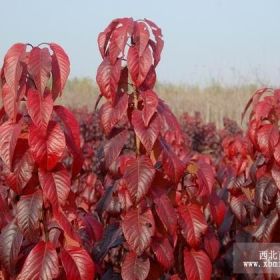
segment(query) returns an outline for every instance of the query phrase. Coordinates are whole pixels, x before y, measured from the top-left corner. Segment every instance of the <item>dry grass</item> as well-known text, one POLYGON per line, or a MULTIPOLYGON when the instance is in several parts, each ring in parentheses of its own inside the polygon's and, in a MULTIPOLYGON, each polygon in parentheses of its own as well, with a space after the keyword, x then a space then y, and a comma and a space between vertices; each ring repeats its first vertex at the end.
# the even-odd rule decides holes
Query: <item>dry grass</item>
MULTIPOLYGON (((214 122, 218 127, 222 127, 222 120, 224 116, 228 117, 236 121, 240 124, 240 117, 245 105, 257 87, 256 85, 247 85, 227 87, 221 85, 217 83, 213 83, 212 85, 204 88, 196 86, 165 84, 157 84, 156 89, 157 93, 169 104, 175 114, 179 116, 181 113, 186 112, 192 113, 199 110, 203 115, 206 121, 214 122)), ((84 79, 72 79, 67 84, 62 98, 60 102, 72 108, 83 108, 86 110, 93 110, 98 94, 98 89, 94 81, 85 77, 84 79)))

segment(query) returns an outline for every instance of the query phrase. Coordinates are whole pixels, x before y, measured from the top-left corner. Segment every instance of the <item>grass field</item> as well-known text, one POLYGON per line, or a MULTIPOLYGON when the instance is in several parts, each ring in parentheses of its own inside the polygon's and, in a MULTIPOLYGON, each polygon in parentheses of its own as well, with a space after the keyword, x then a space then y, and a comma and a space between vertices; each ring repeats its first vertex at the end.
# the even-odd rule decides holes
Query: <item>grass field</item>
MULTIPOLYGON (((228 117, 236 121, 240 124, 240 117, 245 105, 254 91, 257 89, 256 84, 226 87, 216 83, 214 83, 207 87, 167 84, 160 83, 156 85, 156 90, 160 96, 169 104, 173 111, 178 116, 184 112, 194 113, 196 111, 201 112, 206 122, 214 122, 218 127, 222 127, 223 117, 228 117)), ((74 78, 67 83, 63 96, 60 102, 72 108, 83 108, 89 111, 93 110, 98 94, 98 88, 93 80, 86 78, 80 79, 74 78)))

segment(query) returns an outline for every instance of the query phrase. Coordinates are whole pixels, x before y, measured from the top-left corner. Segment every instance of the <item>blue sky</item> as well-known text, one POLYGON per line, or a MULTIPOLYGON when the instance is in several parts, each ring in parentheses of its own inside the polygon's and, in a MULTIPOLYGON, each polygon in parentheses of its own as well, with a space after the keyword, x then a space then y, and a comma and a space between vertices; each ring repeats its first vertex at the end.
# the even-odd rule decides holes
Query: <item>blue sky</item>
POLYGON ((165 45, 161 62, 158 67, 158 80, 169 82, 206 85, 214 80, 227 84, 236 84, 252 82, 257 82, 273 85, 280 85, 280 0, 172 0, 141 0, 135 1, 129 0, 79 0, 15 0, 7 1, 1 0, 0 50, 0 57, 1 61, 10 45, 16 42, 28 42, 35 44, 42 42, 56 42, 62 45, 69 55, 71 62, 71 77, 90 77, 95 78, 96 69, 100 61, 96 40, 99 32, 103 30, 112 19, 117 17, 130 16, 137 18, 148 18, 156 22, 162 29, 165 41, 165 45))

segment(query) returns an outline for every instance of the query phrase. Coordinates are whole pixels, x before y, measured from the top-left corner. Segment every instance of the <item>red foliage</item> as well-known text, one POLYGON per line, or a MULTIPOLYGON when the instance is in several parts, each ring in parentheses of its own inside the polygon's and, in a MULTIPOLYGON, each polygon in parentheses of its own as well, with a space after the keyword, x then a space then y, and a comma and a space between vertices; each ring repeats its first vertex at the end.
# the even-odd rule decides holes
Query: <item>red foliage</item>
MULTIPOLYGON (((104 157, 105 177, 101 179, 105 191, 95 208, 104 226, 104 234, 101 240, 94 245, 93 254, 100 275, 104 274, 109 278, 122 276, 123 280, 138 279, 157 279, 168 276, 192 279, 210 279, 212 267, 211 263, 218 255, 217 249, 209 250, 212 245, 207 229, 212 233, 211 237, 215 248, 219 247, 219 241, 215 238, 218 225, 211 221, 212 226, 208 225, 205 212, 210 206, 208 196, 216 191, 214 171, 208 158, 200 157, 190 157, 180 125, 168 107, 157 95, 153 88, 156 80, 156 67, 159 61, 163 43, 161 31, 155 24, 147 20, 134 21, 130 18, 115 19, 99 36, 98 43, 103 60, 97 72, 97 81, 101 94, 106 100, 99 110, 101 125, 107 139, 104 145, 104 157), (158 267, 156 273, 154 267, 158 267)), ((224 209, 220 208, 219 214, 223 216, 224 209)), ((215 219, 210 212, 209 221, 215 219)), ((217 202, 221 199, 216 196, 217 202)))
POLYGON ((28 44, 17 44, 11 47, 6 54, 1 72, 1 86, 3 102, 0 131, 0 156, 3 162, 3 174, 5 178, 5 185, 1 185, 0 200, 1 213, 0 224, 0 248, 1 272, 10 279, 44 279, 93 279, 95 272, 95 266, 90 256, 80 244, 81 238, 78 233, 81 228, 80 220, 85 219, 85 213, 79 213, 78 208, 73 205, 73 192, 71 188, 71 178, 80 171, 82 162, 82 156, 80 148, 80 133, 79 126, 73 114, 64 107, 54 105, 55 99, 61 94, 69 73, 70 64, 68 57, 62 48, 52 42, 43 47, 39 46, 35 47, 28 44), (68 158, 72 159, 72 164, 65 164, 68 158))
POLYGON ((280 151, 278 122, 280 118, 280 90, 263 89, 256 92, 245 108, 253 107, 246 136, 234 122, 224 118, 224 129, 218 131, 213 124, 204 124, 199 113, 192 117, 186 113, 179 123, 167 105, 158 96, 154 89, 156 78, 156 70, 164 44, 160 28, 147 19, 135 21, 131 18, 114 19, 98 38, 98 44, 102 59, 96 78, 100 91, 100 96, 96 104, 96 110, 100 99, 104 97, 105 101, 92 115, 80 110, 74 114, 64 107, 53 103, 61 95, 69 73, 69 59, 61 47, 53 43, 34 47, 29 44, 16 44, 8 50, 0 73, 3 107, 0 112, 0 156, 1 160, 0 213, 0 275, 5 279, 167 279, 204 279, 233 277, 232 266, 232 246, 235 241, 279 242, 279 225, 280 151))

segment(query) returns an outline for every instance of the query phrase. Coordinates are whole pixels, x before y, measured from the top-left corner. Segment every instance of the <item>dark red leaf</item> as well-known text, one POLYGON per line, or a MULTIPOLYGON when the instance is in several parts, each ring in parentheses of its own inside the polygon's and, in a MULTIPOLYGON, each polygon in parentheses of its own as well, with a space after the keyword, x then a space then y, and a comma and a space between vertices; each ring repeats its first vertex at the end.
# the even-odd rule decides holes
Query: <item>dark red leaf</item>
POLYGON ((261 242, 268 243, 272 242, 272 239, 274 234, 279 228, 279 217, 278 213, 274 210, 266 217, 261 217, 261 219, 259 219, 259 223, 257 228, 253 235, 257 241, 261 242))
POLYGON ((162 150, 162 160, 163 168, 166 174, 168 175, 169 179, 175 183, 178 183, 184 173, 185 169, 185 165, 184 164, 177 156, 173 151, 171 147, 165 140, 161 139, 160 143, 162 150))
POLYGON ((53 82, 52 87, 52 92, 55 99, 59 93, 61 93, 64 88, 65 85, 70 72, 70 62, 68 56, 65 52, 62 47, 54 43, 51 43, 50 46, 53 52, 52 59, 52 78, 53 82))
POLYGON ((112 129, 126 114, 128 106, 128 96, 127 94, 123 94, 117 101, 116 105, 114 106, 109 102, 104 103, 100 109, 100 114, 101 124, 104 130, 107 135, 111 132, 112 129))
POLYGON ((66 144, 72 154, 74 158, 73 166, 72 171, 74 177, 80 170, 82 166, 83 162, 83 158, 82 153, 80 147, 81 146, 80 141, 80 129, 79 124, 75 117, 73 113, 63 106, 57 105, 53 107, 55 112, 58 115, 64 126, 66 144))
POLYGON ((204 238, 204 246, 205 250, 210 258, 213 263, 217 257, 219 253, 220 247, 220 243, 216 236, 215 235, 213 231, 207 231, 207 232, 204 238))
POLYGON ((273 153, 274 148, 277 144, 279 139, 279 132, 277 127, 271 124, 265 124, 258 130, 257 135, 257 139, 260 150, 266 155, 270 155, 270 153, 273 153))
POLYGON ((153 64, 150 68, 150 69, 142 85, 141 86, 142 89, 145 90, 154 88, 156 82, 156 78, 157 78, 154 65, 153 64))
POLYGON ((152 240, 151 247, 153 251, 156 256, 157 260, 162 267, 167 270, 171 268, 173 266, 174 260, 173 249, 170 244, 170 243, 167 238, 162 239, 156 238, 155 238, 152 240))
POLYGON ((104 146, 105 163, 107 168, 109 168, 111 165, 117 158, 120 154, 123 148, 123 147, 127 140, 128 134, 127 130, 123 130, 107 142, 104 146))
POLYGON ((1 230, 0 241, 0 257, 1 265, 3 265, 13 276, 16 272, 16 265, 18 258, 23 239, 23 237, 16 224, 12 223, 9 223, 6 227, 1 230))
POLYGON ((18 86, 22 73, 23 70, 22 61, 24 59, 26 52, 26 44, 18 43, 16 44, 15 44, 10 48, 5 56, 4 60, 4 64, 3 68, 6 81, 9 86, 12 96, 16 96, 18 88, 18 86))
POLYGON ((262 210, 263 213, 266 213, 273 204, 276 198, 276 197, 278 190, 277 186, 274 180, 271 176, 263 176, 257 180, 255 188, 255 204, 258 208, 262 210))
POLYGON ((226 211, 226 206, 223 200, 218 197, 214 191, 211 196, 209 201, 210 211, 214 221, 218 227, 223 223, 226 211))
POLYGON ((17 123, 14 123, 10 121, 7 121, 0 126, 0 156, 3 161, 9 168, 11 171, 13 157, 17 141, 21 131, 21 122, 17 123))
POLYGON ((33 78, 37 89, 41 94, 43 94, 49 78, 50 78, 51 68, 52 68, 51 63, 51 56, 48 49, 46 48, 40 49, 39 47, 35 47, 31 50, 28 63, 28 70, 30 74, 33 78))
POLYGON ((132 159, 128 162, 127 167, 125 171, 124 178, 127 182, 128 190, 130 194, 132 199, 137 202, 141 200, 145 195, 148 191, 151 185, 153 178, 154 178, 155 170, 149 157, 143 155, 135 159, 132 159))
POLYGON ((207 163, 204 161, 199 161, 198 163, 197 180, 200 190, 200 191, 199 195, 209 197, 209 196, 212 192, 212 188, 213 188, 215 182, 214 173, 211 165, 207 163))
POLYGON ((145 280, 147 277, 149 273, 150 267, 150 262, 148 258, 145 260, 140 258, 133 252, 129 252, 125 257, 124 261, 121 267, 121 271, 122 279, 125 280, 145 280))
POLYGON ((148 90, 141 93, 141 97, 143 98, 143 103, 144 107, 142 112, 142 116, 144 123, 146 127, 148 126, 151 119, 154 114, 157 110, 158 102, 158 98, 157 94, 153 91, 152 90, 148 90))
POLYGON ((64 152, 66 145, 65 141, 65 137, 60 125, 52 121, 50 121, 47 131, 47 135, 45 136, 42 134, 40 129, 33 125, 30 126, 29 135, 29 143, 31 152, 34 159, 42 168, 46 168, 50 170, 55 167, 57 163, 61 158, 64 152))
POLYGON ((91 258, 88 254, 83 248, 74 247, 70 246, 72 247, 67 247, 62 250, 60 254, 60 258, 68 280, 83 280, 94 279, 95 271, 95 267, 93 262, 91 258))
POLYGON ((125 238, 131 250, 135 251, 139 255, 150 245, 152 236, 154 235, 155 229, 155 225, 153 215, 150 209, 141 214, 140 209, 130 209, 125 215, 122 223, 122 227, 125 238))
POLYGON ((151 51, 149 47, 146 47, 146 48, 141 56, 140 57, 139 50, 135 45, 134 47, 130 47, 129 52, 128 50, 127 63, 129 72, 133 82, 134 82, 137 87, 141 85, 144 81, 145 80, 148 73, 153 62, 152 60, 152 56, 151 51))
POLYGON ((16 163, 14 158, 14 171, 8 173, 6 178, 9 185, 17 194, 20 194, 23 189, 24 189, 31 178, 33 173, 34 166, 34 162, 31 154, 29 150, 24 151, 24 150, 19 149, 18 155, 17 152, 17 145, 15 151, 15 156, 20 155, 16 161, 16 163))
POLYGON ((243 224, 246 223, 247 210, 246 209, 245 205, 248 200, 246 196, 247 195, 241 195, 237 196, 232 196, 231 199, 230 203, 230 207, 232 211, 239 221, 239 222, 243 224))
POLYGON ((25 261, 20 274, 17 279, 19 280, 42 279, 55 279, 59 274, 59 268, 58 257, 55 249, 53 245, 49 242, 40 241, 30 252, 25 261))
POLYGON ((201 241, 201 239, 202 235, 206 232, 207 228, 207 224, 205 220, 205 218, 200 208, 201 207, 196 204, 191 203, 193 204, 183 205, 179 205, 178 210, 180 217, 179 222, 182 229, 182 233, 187 242, 191 247, 196 248, 198 247, 201 241))
POLYGON ((53 108, 53 100, 50 92, 49 92, 44 96, 41 95, 37 90, 33 89, 29 89, 27 95, 27 109, 30 116, 33 122, 38 128, 42 128, 44 132, 46 130, 51 117, 52 112, 53 108))
POLYGON ((17 208, 16 209, 17 211, 16 220, 19 227, 24 236, 31 240, 34 238, 34 234, 39 227, 39 219, 41 216, 42 207, 43 203, 43 200, 41 191, 37 191, 32 194, 22 196, 17 204, 17 208))
POLYGON ((142 118, 142 112, 138 110, 134 110, 132 114, 132 121, 131 121, 134 128, 136 134, 147 151, 150 152, 153 148, 155 142, 160 132, 160 120, 158 116, 156 115, 153 116, 148 127, 146 127, 142 118))
POLYGON ((108 58, 105 58, 100 65, 97 71, 97 73, 96 80, 101 92, 101 94, 113 103, 114 103, 118 87, 118 83, 121 75, 121 60, 119 60, 113 65, 112 66, 108 58))
POLYGON ((177 215, 173 206, 169 198, 166 194, 164 194, 154 200, 156 212, 166 229, 170 234, 171 236, 176 234, 177 228, 177 215))
POLYGON ((52 206, 55 210, 59 208, 59 206, 63 206, 66 202, 70 191, 70 177, 68 171, 64 168, 62 166, 59 170, 48 172, 43 169, 39 169, 39 179, 41 187, 42 187, 44 196, 51 202, 52 206))
POLYGON ((211 263, 208 257, 204 251, 200 250, 198 251, 185 249, 184 252, 184 267, 186 275, 188 280, 209 280, 211 279, 212 267, 211 263))

